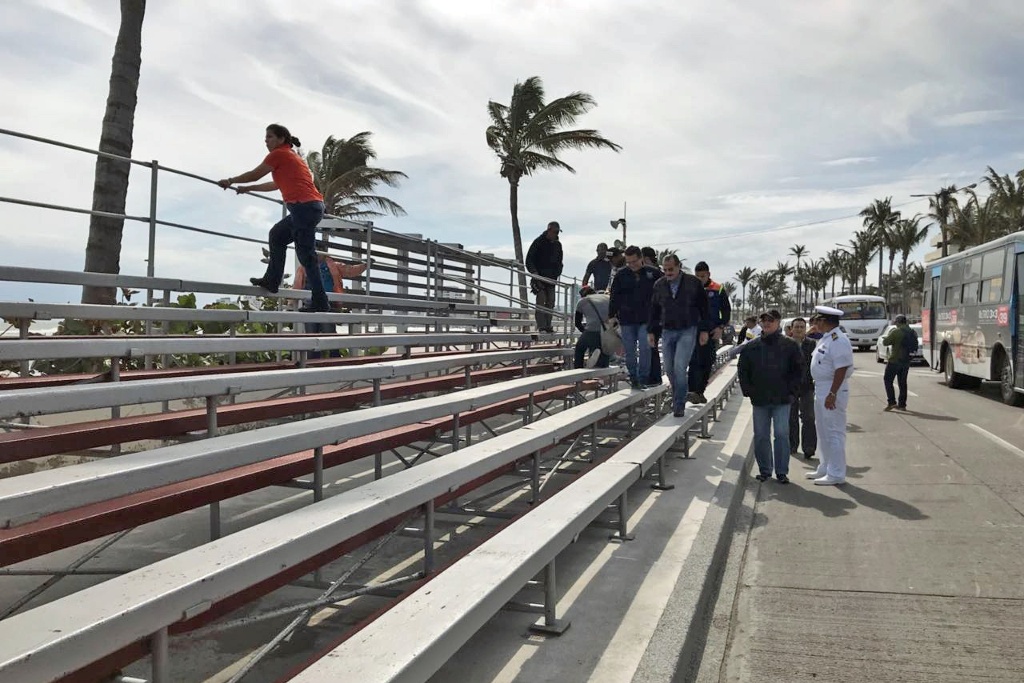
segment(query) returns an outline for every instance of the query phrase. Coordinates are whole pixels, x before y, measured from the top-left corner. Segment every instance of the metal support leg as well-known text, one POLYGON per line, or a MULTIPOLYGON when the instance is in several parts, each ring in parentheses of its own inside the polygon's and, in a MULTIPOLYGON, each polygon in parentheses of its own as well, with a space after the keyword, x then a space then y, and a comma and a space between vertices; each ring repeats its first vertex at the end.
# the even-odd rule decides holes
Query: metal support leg
POLYGON ((460 416, 458 412, 453 415, 453 423, 451 435, 451 446, 453 451, 458 451, 460 444, 460 416))
POLYGON ((435 565, 434 540, 434 530, 435 516, 434 501, 430 500, 424 506, 424 575, 429 575, 433 573, 435 565))
POLYGON ((709 415, 705 414, 701 420, 701 428, 700 437, 706 439, 711 437, 711 434, 709 430, 709 415))
MULTIPOLYGON (((373 406, 381 406, 381 382, 379 378, 372 380, 373 394, 373 406)), ((378 452, 374 454, 374 479, 378 480, 382 478, 382 454, 378 452)))
POLYGON ((314 502, 319 502, 323 500, 323 486, 324 482, 323 461, 323 446, 314 448, 313 494, 314 498, 314 502))
POLYGON ((628 495, 625 490, 619 497, 617 502, 618 522, 619 530, 611 536, 611 540, 617 542, 623 542, 633 540, 636 536, 628 531, 628 495))
MULTIPOLYGON (((19 328, 19 339, 28 339, 31 321, 27 319, 20 319, 18 324, 19 328)), ((30 376, 31 368, 31 361, 27 359, 20 361, 19 368, 19 373, 21 377, 26 377, 30 376)))
POLYGON ((657 483, 651 485, 652 489, 664 491, 675 488, 674 484, 667 484, 665 477, 665 455, 662 455, 657 462, 657 473, 658 479, 657 483))
POLYGON ((533 419, 533 413, 535 405, 534 400, 534 394, 535 393, 531 392, 528 397, 528 401, 525 412, 523 418, 523 426, 527 425, 531 423, 533 419))
POLYGON ((465 384, 464 388, 468 390, 472 388, 472 368, 468 365, 464 370, 465 384))
MULTIPOLYGON (((207 431, 207 438, 212 438, 218 435, 217 401, 215 396, 207 396, 206 401, 207 431)), ((220 501, 214 501, 209 506, 210 528, 210 540, 216 540, 222 537, 220 501)))
MULTIPOLYGON (((111 364, 110 375, 111 382, 120 382, 120 358, 113 356, 110 360, 111 364)), ((111 407, 110 411, 111 415, 111 419, 117 419, 121 417, 121 409, 119 404, 111 407)), ((111 454, 116 456, 121 454, 121 443, 116 443, 111 445, 111 454)))
POLYGON ((171 683, 172 680, 170 671, 168 647, 169 643, 168 631, 165 626, 152 635, 151 640, 152 683, 171 683))
POLYGON ((544 617, 528 628, 531 632, 549 635, 562 635, 570 626, 570 621, 557 619, 557 595, 556 572, 556 560, 552 559, 545 567, 544 584, 544 617))
POLYGON ((535 452, 531 458, 531 495, 530 504, 535 505, 539 503, 540 487, 540 452, 535 452))

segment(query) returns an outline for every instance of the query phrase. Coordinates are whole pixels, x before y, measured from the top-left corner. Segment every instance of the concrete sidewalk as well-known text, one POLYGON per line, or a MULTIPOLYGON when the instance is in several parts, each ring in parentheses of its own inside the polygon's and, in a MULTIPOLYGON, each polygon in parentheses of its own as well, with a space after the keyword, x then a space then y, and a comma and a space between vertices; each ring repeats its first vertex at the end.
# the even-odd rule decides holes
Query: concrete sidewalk
POLYGON ((1024 681, 1024 516, 1019 494, 1024 483, 1024 458, 979 439, 968 415, 943 413, 937 404, 945 394, 916 402, 921 412, 902 415, 881 412, 881 382, 861 353, 856 364, 866 372, 854 375, 848 421, 849 482, 841 487, 817 487, 802 476, 818 462, 795 459, 791 466, 792 485, 748 481, 698 677, 699 682, 919 682, 1024 681))

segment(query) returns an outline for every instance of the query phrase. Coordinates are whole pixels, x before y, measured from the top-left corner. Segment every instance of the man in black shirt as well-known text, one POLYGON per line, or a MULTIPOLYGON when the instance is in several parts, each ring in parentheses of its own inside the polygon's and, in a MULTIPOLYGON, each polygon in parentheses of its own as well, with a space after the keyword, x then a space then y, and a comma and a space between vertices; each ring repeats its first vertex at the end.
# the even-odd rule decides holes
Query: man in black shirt
POLYGON ((814 413, 814 383, 810 373, 810 363, 817 343, 807 336, 807 322, 803 317, 797 317, 791 323, 792 333, 791 338, 800 345, 804 363, 802 380, 799 394, 794 397, 790 410, 790 425, 789 434, 791 455, 796 455, 802 443, 804 457, 808 459, 814 457, 817 445, 817 436, 814 413))
POLYGON ((601 292, 606 291, 610 285, 612 270, 612 265, 609 259, 608 248, 604 242, 597 245, 597 257, 588 263, 582 282, 583 288, 590 284, 596 292, 601 292), (591 277, 593 277, 593 282, 588 283, 591 277))

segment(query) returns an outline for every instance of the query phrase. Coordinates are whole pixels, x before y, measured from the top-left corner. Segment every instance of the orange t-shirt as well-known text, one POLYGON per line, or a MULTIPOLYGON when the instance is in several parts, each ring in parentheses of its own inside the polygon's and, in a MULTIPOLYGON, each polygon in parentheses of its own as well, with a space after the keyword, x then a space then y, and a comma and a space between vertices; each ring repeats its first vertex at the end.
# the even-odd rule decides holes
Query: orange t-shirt
POLYGON ((278 187, 286 204, 310 202, 324 200, 321 194, 316 188, 310 171, 305 161, 296 153, 291 145, 284 144, 276 148, 267 155, 263 162, 272 168, 272 179, 278 187))

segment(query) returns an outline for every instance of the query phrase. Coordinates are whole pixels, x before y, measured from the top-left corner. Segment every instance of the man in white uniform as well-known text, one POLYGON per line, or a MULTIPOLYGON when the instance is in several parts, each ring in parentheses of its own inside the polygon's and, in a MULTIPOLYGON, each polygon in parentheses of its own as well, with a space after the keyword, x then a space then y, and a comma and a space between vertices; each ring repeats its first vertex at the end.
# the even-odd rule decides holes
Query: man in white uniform
POLYGON ((814 480, 815 485, 836 485, 845 483, 846 467, 845 443, 846 437, 846 415, 849 398, 849 378, 853 373, 853 348, 848 338, 839 327, 839 320, 844 311, 826 306, 816 306, 813 320, 817 331, 822 334, 812 355, 810 371, 815 384, 814 411, 819 440, 820 463, 816 471, 807 473, 806 477, 814 480))

